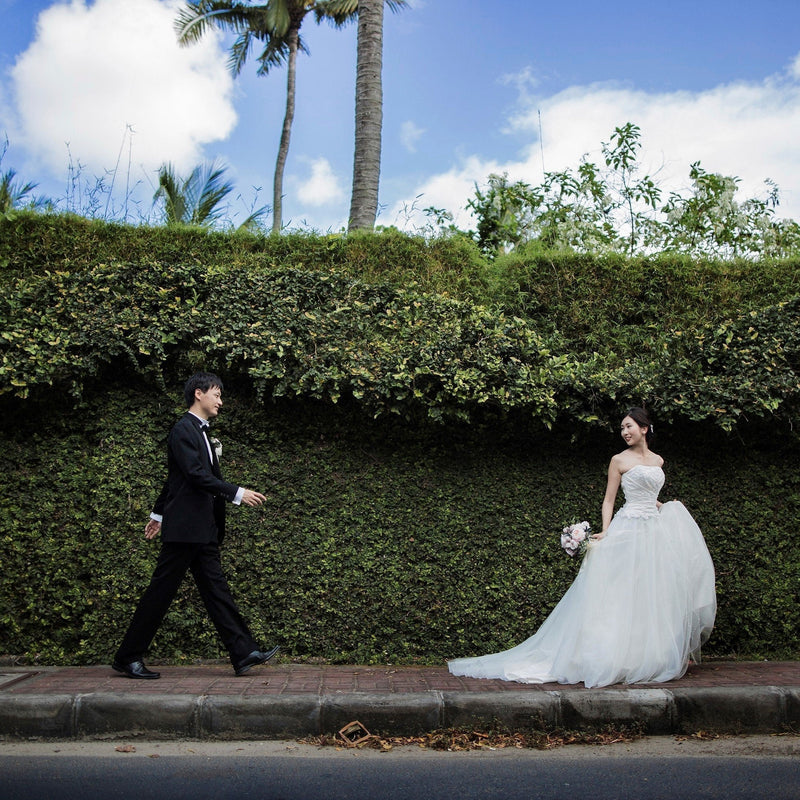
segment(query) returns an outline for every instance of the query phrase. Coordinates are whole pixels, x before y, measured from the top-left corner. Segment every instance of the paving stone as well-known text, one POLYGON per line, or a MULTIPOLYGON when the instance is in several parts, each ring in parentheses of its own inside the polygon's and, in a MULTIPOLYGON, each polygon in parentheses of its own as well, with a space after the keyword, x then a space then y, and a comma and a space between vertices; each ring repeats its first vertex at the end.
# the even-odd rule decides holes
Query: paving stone
POLYGON ((0 684, 0 736, 65 738, 96 735, 149 733, 158 736, 268 738, 334 732, 356 720, 371 731, 411 735, 438 727, 499 720, 512 727, 544 723, 569 727, 639 721, 652 733, 716 730, 775 732, 800 726, 800 662, 709 662, 691 666, 684 678, 667 683, 586 689, 583 685, 527 684, 451 676, 445 666, 354 666, 294 664, 283 662, 255 668, 238 679, 227 663, 177 666, 151 664, 163 674, 159 680, 131 680, 105 666, 75 667, 4 667, 0 684))

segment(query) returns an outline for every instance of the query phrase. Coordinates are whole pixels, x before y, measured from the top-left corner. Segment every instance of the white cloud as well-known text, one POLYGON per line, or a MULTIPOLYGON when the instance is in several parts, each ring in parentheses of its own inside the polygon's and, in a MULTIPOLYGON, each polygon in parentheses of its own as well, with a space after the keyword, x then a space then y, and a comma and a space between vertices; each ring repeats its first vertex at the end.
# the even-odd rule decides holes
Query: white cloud
POLYGON ((539 85, 540 80, 534 73, 530 67, 526 67, 519 72, 502 75, 499 80, 500 85, 513 86, 517 89, 518 95, 520 101, 526 103, 530 102, 534 89, 539 85))
POLYGON ((485 161, 476 156, 472 156, 463 160, 461 164, 452 168, 446 172, 435 175, 424 182, 414 194, 415 199, 396 203, 386 214, 388 222, 402 229, 414 230, 423 228, 428 221, 423 212, 425 208, 433 207, 451 212, 454 216, 454 221, 459 227, 466 228, 470 227, 470 216, 464 208, 466 202, 474 193, 476 181, 481 184, 490 173, 503 171, 509 167, 493 161, 485 161))
MULTIPOLYGON (((781 201, 777 216, 800 219, 800 150, 796 145, 800 122, 800 55, 781 76, 771 76, 758 83, 735 82, 699 92, 649 93, 624 86, 601 84, 569 88, 551 97, 534 100, 521 96, 518 109, 505 129, 531 138, 519 159, 500 164, 473 154, 443 174, 432 176, 413 192, 424 196, 417 205, 443 207, 457 214, 458 225, 470 224, 464 206, 474 192, 474 183, 484 184, 489 173, 507 172, 512 179, 537 184, 542 180, 542 159, 548 172, 576 167, 584 154, 601 166, 601 142, 609 140, 614 128, 630 121, 640 126, 642 146, 640 161, 645 172, 656 177, 665 195, 671 190, 687 191, 689 164, 699 160, 705 170, 741 178, 739 198, 765 195, 764 180, 770 178, 779 185, 781 201), (542 143, 539 139, 539 112, 541 112, 542 143)), ((394 210, 397 214, 404 204, 398 203, 394 210)))
POLYGON ((83 0, 72 0, 69 4, 57 3, 39 14, 34 40, 11 69, 17 130, 12 134, 24 141, 26 149, 54 171, 64 173, 67 163, 67 141, 73 158, 93 170, 113 169, 129 125, 133 132, 131 155, 132 162, 150 172, 163 162, 171 161, 182 170, 202 160, 202 146, 228 137, 237 120, 232 104, 233 80, 225 66, 226 57, 215 34, 211 33, 197 44, 179 48, 173 26, 180 0, 97 0, 89 5, 83 0))
POLYGON ((417 149, 416 146, 418 141, 426 131, 422 128, 418 127, 413 121, 406 121, 401 126, 400 137, 403 147, 410 153, 415 153, 417 149))
POLYGON ((309 163, 311 168, 311 174, 309 178, 298 182, 297 189, 297 197, 301 202, 311 206, 321 206, 342 201, 345 197, 345 192, 338 177, 333 171, 329 161, 322 157, 316 159, 300 158, 309 163))

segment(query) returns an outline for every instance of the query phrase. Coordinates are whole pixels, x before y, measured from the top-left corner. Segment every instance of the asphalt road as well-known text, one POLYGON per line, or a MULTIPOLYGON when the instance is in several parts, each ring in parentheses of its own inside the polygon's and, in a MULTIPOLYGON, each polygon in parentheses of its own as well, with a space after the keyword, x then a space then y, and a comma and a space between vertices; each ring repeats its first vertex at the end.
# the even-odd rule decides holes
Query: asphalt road
POLYGON ((800 796, 800 737, 741 737, 713 742, 678 741, 670 737, 655 737, 641 742, 603 747, 569 746, 554 751, 508 750, 441 753, 406 746, 384 754, 376 751, 310 747, 286 742, 182 742, 0 743, 0 800, 123 799, 217 800, 231 798, 257 798, 261 800, 324 800, 438 798, 524 800, 572 800, 583 796, 598 800, 724 800, 798 800, 800 796))

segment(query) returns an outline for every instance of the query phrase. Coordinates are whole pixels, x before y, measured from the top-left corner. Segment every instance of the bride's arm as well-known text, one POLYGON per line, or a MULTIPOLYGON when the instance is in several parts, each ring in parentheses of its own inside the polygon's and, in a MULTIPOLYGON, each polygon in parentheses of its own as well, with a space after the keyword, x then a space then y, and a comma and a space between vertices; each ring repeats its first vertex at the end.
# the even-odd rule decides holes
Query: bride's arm
MULTIPOLYGON (((659 511, 662 508, 663 504, 660 500, 656 500, 656 507, 659 511)), ((659 457, 660 458, 660 462, 659 467, 660 465, 663 469, 664 463, 664 459, 659 457)))
POLYGON ((605 536, 612 519, 615 500, 620 486, 621 478, 621 474, 616 455, 611 461, 609 465, 606 491, 602 506, 602 530, 600 534, 596 534, 593 538, 597 539, 601 539, 605 536))

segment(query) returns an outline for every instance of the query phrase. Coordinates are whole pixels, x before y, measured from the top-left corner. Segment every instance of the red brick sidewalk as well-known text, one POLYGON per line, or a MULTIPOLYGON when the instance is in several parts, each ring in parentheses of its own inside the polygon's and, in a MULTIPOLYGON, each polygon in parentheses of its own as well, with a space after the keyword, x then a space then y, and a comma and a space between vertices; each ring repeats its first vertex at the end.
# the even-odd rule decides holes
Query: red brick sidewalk
MULTIPOLYGON (((539 684, 529 685, 503 681, 470 679, 450 675, 445 666, 413 667, 326 666, 278 663, 270 666, 254 668, 244 676, 236 678, 228 664, 155 667, 161 671, 162 677, 157 681, 131 680, 105 666, 79 667, 0 667, 0 694, 77 694, 100 693, 251 696, 274 695, 331 695, 357 693, 381 694, 416 693, 433 691, 491 693, 511 691, 586 691, 582 685, 539 684)), ((800 661, 794 662, 708 662, 690 667, 684 678, 664 684, 636 684, 637 687, 691 688, 765 686, 800 687, 800 661)))

